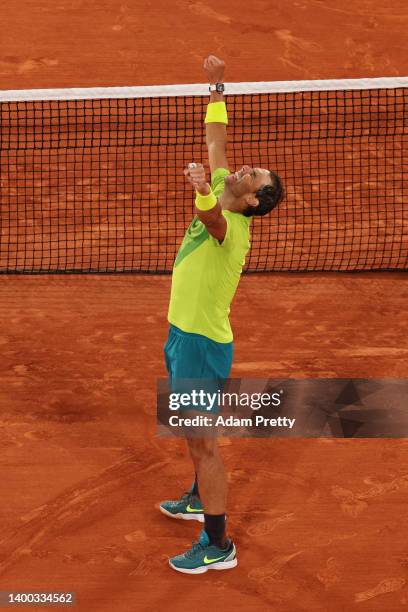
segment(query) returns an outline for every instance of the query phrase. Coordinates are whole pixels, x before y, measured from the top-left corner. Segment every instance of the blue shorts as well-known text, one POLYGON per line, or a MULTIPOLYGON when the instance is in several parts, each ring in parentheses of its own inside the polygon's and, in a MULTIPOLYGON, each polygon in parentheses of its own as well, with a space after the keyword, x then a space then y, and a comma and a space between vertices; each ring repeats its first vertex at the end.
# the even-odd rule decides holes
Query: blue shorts
POLYGON ((213 392, 222 388, 224 380, 228 378, 231 369, 233 354, 233 342, 227 343, 219 343, 199 334, 185 332, 170 324, 168 339, 164 347, 164 351, 170 386, 173 393, 190 392, 191 385, 196 389, 197 383, 192 382, 202 380, 201 388, 208 392, 213 392))

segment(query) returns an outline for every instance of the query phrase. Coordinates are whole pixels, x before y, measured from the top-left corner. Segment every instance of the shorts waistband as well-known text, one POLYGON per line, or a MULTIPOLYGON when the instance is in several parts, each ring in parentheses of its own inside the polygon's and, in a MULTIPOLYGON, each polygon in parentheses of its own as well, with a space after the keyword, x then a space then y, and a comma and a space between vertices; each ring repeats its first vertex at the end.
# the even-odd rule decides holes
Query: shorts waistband
POLYGON ((195 338, 199 339, 203 339, 208 342, 213 343, 216 345, 225 346, 229 346, 233 344, 233 342, 228 343, 224 343, 216 342, 216 341, 201 334, 194 333, 190 332, 186 332, 182 330, 176 326, 170 323, 170 328, 172 332, 182 337, 195 338))

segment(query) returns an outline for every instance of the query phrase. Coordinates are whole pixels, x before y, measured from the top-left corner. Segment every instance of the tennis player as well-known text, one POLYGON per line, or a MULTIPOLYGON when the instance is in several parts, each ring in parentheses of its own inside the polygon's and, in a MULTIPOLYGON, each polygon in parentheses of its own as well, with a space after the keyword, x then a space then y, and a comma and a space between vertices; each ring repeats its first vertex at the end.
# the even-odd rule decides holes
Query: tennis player
MULTIPOLYGON (((211 186, 207 183, 205 169, 201 163, 191 163, 184 172, 195 191, 196 215, 186 233, 174 263, 168 319, 170 324, 169 335, 164 350, 170 381, 180 379, 225 379, 229 376, 233 354, 233 337, 229 320, 230 305, 238 285, 245 258, 250 246, 250 226, 252 217, 265 215, 274 209, 283 197, 284 190, 277 174, 269 170, 245 165, 235 173, 230 172, 226 152, 228 118, 223 93, 224 62, 211 54, 204 62, 204 69, 209 79, 211 96, 205 119, 206 138, 211 176, 211 186)), ((187 440, 195 471, 195 479, 190 491, 175 501, 165 501, 160 504, 160 511, 173 518, 204 522, 199 540, 186 552, 169 559, 170 566, 177 571, 194 574, 203 573, 210 569, 229 569, 237 565, 235 544, 226 535, 226 475, 215 437, 192 437, 187 440)))

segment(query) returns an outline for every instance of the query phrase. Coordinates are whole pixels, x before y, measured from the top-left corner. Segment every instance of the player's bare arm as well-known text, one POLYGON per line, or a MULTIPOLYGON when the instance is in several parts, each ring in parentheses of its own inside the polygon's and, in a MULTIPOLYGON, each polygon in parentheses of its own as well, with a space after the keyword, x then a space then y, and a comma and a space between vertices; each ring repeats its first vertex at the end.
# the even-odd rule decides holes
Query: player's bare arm
MULTIPOLYGON (((218 201, 217 201, 216 205, 209 210, 205 211, 196 208, 196 213, 199 218, 206 227, 209 233, 219 241, 223 241, 224 240, 227 228, 227 223, 222 213, 222 209, 218 201)), ((206 174, 204 166, 199 163, 197 164, 190 164, 189 167, 184 170, 184 173, 190 183, 197 193, 203 196, 208 196, 211 192, 211 188, 206 179, 206 174)))
MULTIPOLYGON (((224 123, 212 122, 206 124, 206 142, 208 151, 210 170, 212 174, 218 168, 229 168, 226 154, 227 134, 226 126, 224 123)), ((225 69, 225 62, 212 54, 204 60, 204 70, 211 86, 223 82, 225 69)), ((224 98, 223 94, 216 91, 211 92, 210 102, 223 102, 224 98)))

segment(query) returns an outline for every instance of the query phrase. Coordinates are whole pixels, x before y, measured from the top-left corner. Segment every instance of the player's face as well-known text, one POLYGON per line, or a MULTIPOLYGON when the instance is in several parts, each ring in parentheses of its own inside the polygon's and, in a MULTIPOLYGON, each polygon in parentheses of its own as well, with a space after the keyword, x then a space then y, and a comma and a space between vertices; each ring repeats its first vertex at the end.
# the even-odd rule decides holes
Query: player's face
POLYGON ((266 185, 270 185, 272 183, 269 171, 261 168, 254 168, 245 165, 239 170, 229 175, 225 179, 225 183, 231 192, 235 197, 240 198, 248 194, 254 194, 261 188, 266 185))

